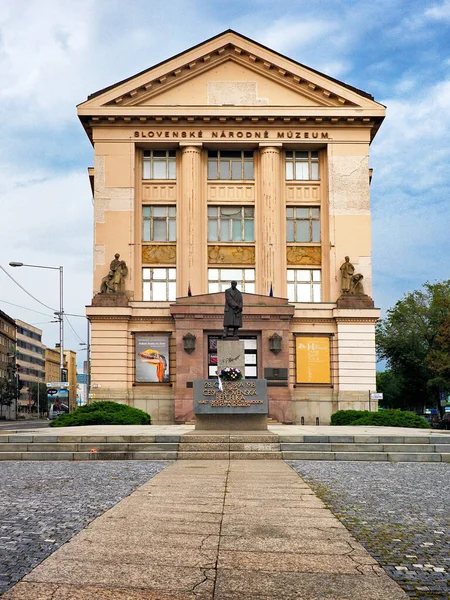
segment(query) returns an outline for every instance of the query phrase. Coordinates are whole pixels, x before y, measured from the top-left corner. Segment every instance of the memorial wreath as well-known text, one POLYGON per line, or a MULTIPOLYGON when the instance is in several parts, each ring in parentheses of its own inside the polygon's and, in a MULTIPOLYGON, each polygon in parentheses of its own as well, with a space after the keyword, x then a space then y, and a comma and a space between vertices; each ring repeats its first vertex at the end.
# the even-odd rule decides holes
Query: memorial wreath
POLYGON ((243 378, 242 374, 240 370, 232 367, 226 367, 222 369, 221 369, 218 374, 219 378, 220 378, 225 381, 234 381, 239 380, 243 378))

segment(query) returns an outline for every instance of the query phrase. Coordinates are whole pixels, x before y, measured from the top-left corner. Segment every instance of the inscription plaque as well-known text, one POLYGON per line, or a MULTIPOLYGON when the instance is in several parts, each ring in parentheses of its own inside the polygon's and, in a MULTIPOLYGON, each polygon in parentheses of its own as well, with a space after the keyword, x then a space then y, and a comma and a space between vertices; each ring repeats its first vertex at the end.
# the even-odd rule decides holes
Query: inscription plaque
POLYGON ((194 414, 236 414, 240 415, 253 414, 268 414, 267 389, 267 385, 266 380, 258 379, 254 380, 222 381, 222 390, 219 389, 219 384, 217 380, 209 379, 204 379, 200 380, 194 380, 194 414))

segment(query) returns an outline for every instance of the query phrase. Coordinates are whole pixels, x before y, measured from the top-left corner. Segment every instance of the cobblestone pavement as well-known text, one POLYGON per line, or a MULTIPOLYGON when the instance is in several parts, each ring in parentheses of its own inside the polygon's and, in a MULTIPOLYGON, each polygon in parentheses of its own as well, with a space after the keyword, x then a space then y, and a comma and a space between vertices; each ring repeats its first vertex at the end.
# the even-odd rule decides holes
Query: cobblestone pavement
POLYGON ((414 599, 445 600, 450 599, 450 464, 410 463, 326 462, 287 461, 290 466, 299 473, 361 544, 374 556, 389 575, 414 599))
POLYGON ((0 463, 0 593, 6 591, 39 563, 93 520, 146 482, 171 463, 167 462, 131 461, 101 461, 94 463, 56 461, 52 462, 41 462, 5 461, 0 463))

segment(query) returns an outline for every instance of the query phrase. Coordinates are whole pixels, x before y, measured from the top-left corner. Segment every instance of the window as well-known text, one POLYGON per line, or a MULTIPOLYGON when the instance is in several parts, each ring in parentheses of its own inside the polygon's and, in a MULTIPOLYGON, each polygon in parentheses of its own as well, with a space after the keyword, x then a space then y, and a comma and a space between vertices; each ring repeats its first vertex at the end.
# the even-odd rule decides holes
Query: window
POLYGON ((231 281, 236 280, 240 292, 255 293, 255 269, 223 268, 215 269, 208 269, 208 289, 209 293, 221 292, 229 288, 231 281))
MULTIPOLYGON (((244 336, 240 335, 239 339, 244 342, 245 363, 244 368, 245 370, 244 375, 246 379, 254 379, 258 378, 258 373, 257 340, 257 336, 244 336)), ((222 337, 215 335, 208 335, 208 378, 216 378, 217 376, 218 363, 217 350, 217 341, 222 337)))
POLYGON ((321 302, 321 271, 318 269, 287 269, 287 288, 288 298, 290 302, 321 302))
POLYGON ((143 301, 175 301, 176 297, 176 268, 143 268, 143 301))
POLYGON ((254 180, 254 172, 253 151, 208 151, 208 179, 213 180, 254 180))
POLYGON ((319 180, 319 159, 317 151, 286 151, 286 180, 319 180))
POLYGON ((226 242, 254 242, 254 207, 222 207, 210 206, 208 209, 208 241, 213 242, 217 241, 226 242))
POLYGON ((143 179, 176 179, 176 150, 144 150, 143 157, 143 179))
POLYGON ((176 206, 143 206, 143 232, 142 237, 143 241, 176 241, 176 206))
POLYGON ((320 209, 312 207, 290 207, 286 209, 286 228, 287 242, 320 242, 320 209))

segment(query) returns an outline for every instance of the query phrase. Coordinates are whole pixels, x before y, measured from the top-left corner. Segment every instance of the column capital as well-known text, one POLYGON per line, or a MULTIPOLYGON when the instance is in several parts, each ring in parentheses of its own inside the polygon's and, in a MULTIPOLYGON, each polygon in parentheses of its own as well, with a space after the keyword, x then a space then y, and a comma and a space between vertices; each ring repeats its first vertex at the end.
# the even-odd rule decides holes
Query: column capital
POLYGON ((204 144, 201 142, 187 143, 189 142, 180 142, 179 146, 182 152, 191 151, 200 153, 204 144))

